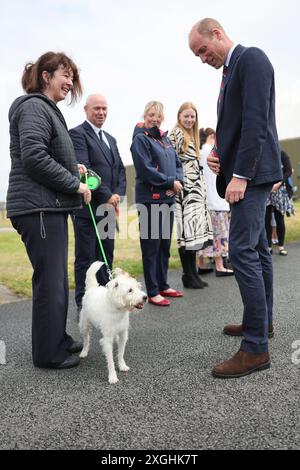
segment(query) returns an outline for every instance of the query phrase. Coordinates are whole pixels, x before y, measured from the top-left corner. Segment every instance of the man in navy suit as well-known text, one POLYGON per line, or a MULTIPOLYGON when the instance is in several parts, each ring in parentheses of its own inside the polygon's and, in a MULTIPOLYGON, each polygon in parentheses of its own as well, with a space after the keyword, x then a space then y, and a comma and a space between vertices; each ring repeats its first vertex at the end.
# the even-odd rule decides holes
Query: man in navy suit
MULTIPOLYGON (((101 239, 108 263, 111 270, 113 261, 114 239, 116 220, 116 212, 121 196, 125 196, 126 186, 126 176, 125 169, 120 156, 115 138, 101 129, 107 117, 107 102, 104 96, 97 94, 89 96, 84 107, 86 118, 85 122, 69 131, 75 149, 77 160, 88 168, 94 170, 102 179, 99 189, 93 191, 91 204, 100 232, 101 239)), ((74 212, 75 250, 75 300, 79 311, 85 290, 85 280, 86 272, 91 263, 97 260, 103 261, 88 207, 83 206, 83 208, 74 212)), ((98 282, 104 286, 109 279, 106 271, 104 268, 97 273, 98 282)))
POLYGON ((273 184, 282 179, 279 148, 275 117, 274 71, 268 58, 262 50, 252 47, 248 48, 234 44, 217 21, 210 18, 205 18, 194 25, 189 36, 189 45, 194 54, 203 62, 217 69, 223 67, 223 77, 217 107, 218 117, 216 135, 216 146, 208 161, 211 170, 217 174, 217 187, 219 194, 231 204, 231 219, 229 239, 229 255, 239 287, 244 307, 242 325, 227 325, 223 330, 225 334, 243 337, 239 351, 230 359, 214 367, 212 372, 215 377, 229 378, 243 376, 255 371, 269 368, 268 338, 273 336, 272 312, 273 306, 273 283, 272 262, 267 243, 264 224, 266 201, 273 184))

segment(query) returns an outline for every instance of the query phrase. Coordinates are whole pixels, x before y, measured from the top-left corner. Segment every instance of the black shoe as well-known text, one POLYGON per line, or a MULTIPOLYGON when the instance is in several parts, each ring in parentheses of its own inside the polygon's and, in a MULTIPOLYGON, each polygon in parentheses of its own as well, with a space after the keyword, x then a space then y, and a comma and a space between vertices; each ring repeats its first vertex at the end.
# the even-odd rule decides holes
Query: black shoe
POLYGON ((216 277, 219 277, 230 276, 234 275, 234 272, 230 270, 224 271, 217 271, 216 269, 216 277))
POLYGON ((62 363, 52 368, 59 369, 63 369, 70 368, 78 366, 80 362, 80 358, 78 356, 74 356, 70 355, 62 363))
POLYGON ((188 288, 197 289, 201 289, 207 285, 207 283, 203 282, 199 277, 197 273, 196 266, 196 252, 194 251, 185 250, 183 247, 179 248, 179 253, 183 269, 183 273, 182 280, 184 287, 188 288))
POLYGON ((41 364, 39 365, 35 364, 35 366, 40 368, 55 369, 65 369, 74 367, 78 366, 80 362, 80 358, 77 356, 69 355, 64 361, 58 364, 41 364))
POLYGON ((83 346, 82 342, 78 341, 74 341, 72 345, 71 346, 67 348, 67 352, 74 354, 82 351, 83 347, 83 346))
POLYGON ((213 268, 198 268, 198 271, 197 271, 200 276, 200 274, 202 275, 209 274, 207 273, 213 272, 213 268))
MULTIPOLYGON (((183 274, 182 277, 182 281, 185 288, 200 289, 204 288, 203 282, 201 283, 192 276, 187 274, 183 274)), ((205 284, 207 285, 206 282, 205 284)))
POLYGON ((195 277, 197 281, 202 287, 203 288, 208 286, 208 283, 202 280, 198 274, 197 276, 197 272, 194 277, 195 277))

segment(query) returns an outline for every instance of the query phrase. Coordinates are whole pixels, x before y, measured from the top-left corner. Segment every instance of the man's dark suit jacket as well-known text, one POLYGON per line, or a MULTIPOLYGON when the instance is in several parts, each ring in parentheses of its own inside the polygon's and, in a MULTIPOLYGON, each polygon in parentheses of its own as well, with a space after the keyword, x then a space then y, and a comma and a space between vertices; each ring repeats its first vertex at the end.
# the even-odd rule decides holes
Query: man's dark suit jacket
MULTIPOLYGON (((100 204, 105 204, 114 193, 124 197, 126 190, 126 175, 125 168, 122 162, 117 146, 115 138, 106 132, 104 133, 109 143, 113 157, 106 144, 101 142, 88 122, 86 120, 84 123, 70 130, 69 133, 73 142, 77 159, 79 163, 83 164, 88 168, 93 170, 101 177, 102 181, 99 189, 92 191, 92 208, 95 215, 97 208, 100 204)), ((86 217, 90 218, 89 208, 83 203, 83 208, 74 212, 77 217, 86 217)))
POLYGON ((276 182, 282 179, 280 152, 276 127, 275 112, 274 70, 269 60, 263 51, 255 47, 245 48, 239 44, 233 51, 224 81, 224 89, 220 104, 216 131, 217 143, 217 152, 220 158, 221 172, 217 179, 217 188, 220 195, 224 197, 226 187, 234 174, 240 175, 250 179, 248 185, 257 185, 276 182))

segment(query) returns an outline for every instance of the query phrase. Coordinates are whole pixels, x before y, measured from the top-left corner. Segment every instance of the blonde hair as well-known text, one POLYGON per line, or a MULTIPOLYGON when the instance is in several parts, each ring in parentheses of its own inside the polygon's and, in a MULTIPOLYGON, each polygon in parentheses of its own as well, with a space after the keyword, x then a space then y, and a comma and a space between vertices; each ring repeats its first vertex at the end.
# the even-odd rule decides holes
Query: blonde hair
POLYGON ((183 155, 187 150, 190 143, 191 137, 190 135, 182 125, 180 122, 180 117, 181 113, 187 109, 192 109, 194 110, 196 115, 196 119, 193 128, 193 136, 196 154, 198 158, 200 155, 200 144, 199 131, 198 118, 198 114, 197 110, 195 106, 192 102, 184 102, 180 107, 177 114, 177 122, 176 127, 178 127, 183 131, 184 139, 182 150, 183 155))
POLYGON ((145 117, 147 115, 151 108, 154 108, 157 113, 162 116, 162 120, 164 120, 164 108, 162 103, 158 101, 151 101, 147 103, 144 109, 143 117, 145 117))

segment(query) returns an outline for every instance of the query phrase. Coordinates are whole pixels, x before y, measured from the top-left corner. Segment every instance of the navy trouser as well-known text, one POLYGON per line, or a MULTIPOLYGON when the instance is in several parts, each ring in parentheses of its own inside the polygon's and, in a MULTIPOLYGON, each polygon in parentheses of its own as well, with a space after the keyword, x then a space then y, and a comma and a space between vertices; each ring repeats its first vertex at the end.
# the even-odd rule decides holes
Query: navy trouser
POLYGON ((69 355, 66 350, 74 341, 65 331, 68 307, 68 297, 69 293, 67 264, 68 252, 68 226, 67 222, 68 214, 64 212, 51 212, 45 213, 41 212, 11 218, 12 224, 21 236, 24 243, 33 268, 32 285, 32 348, 33 362, 35 366, 47 366, 56 365, 64 361, 69 355))
MULTIPOLYGON (((100 261, 104 262, 93 224, 92 219, 75 216, 74 219, 75 245, 75 297, 76 305, 80 306, 82 302, 82 298, 85 292, 85 283, 87 270, 94 261, 100 261)), ((103 247, 110 268, 112 270, 114 245, 114 239, 101 237, 101 233, 100 236, 103 247)), ((96 276, 99 284, 104 285, 110 280, 105 265, 97 272, 96 276)))
POLYGON ((244 307, 243 318, 243 339, 241 345, 241 349, 248 352, 259 353, 268 351, 268 325, 272 323, 273 297, 273 278, 272 259, 269 252, 265 229, 265 211, 267 198, 271 190, 272 185, 266 184, 247 188, 243 200, 231 205, 231 215, 229 239, 229 255, 239 287, 244 307))
POLYGON ((174 212, 169 204, 137 204, 137 208, 139 213, 140 239, 140 243, 142 255, 143 269, 147 293, 149 297, 153 297, 159 294, 160 291, 168 289, 167 277, 172 233, 174 218, 174 212), (152 213, 151 217, 151 208, 153 208, 152 213))

